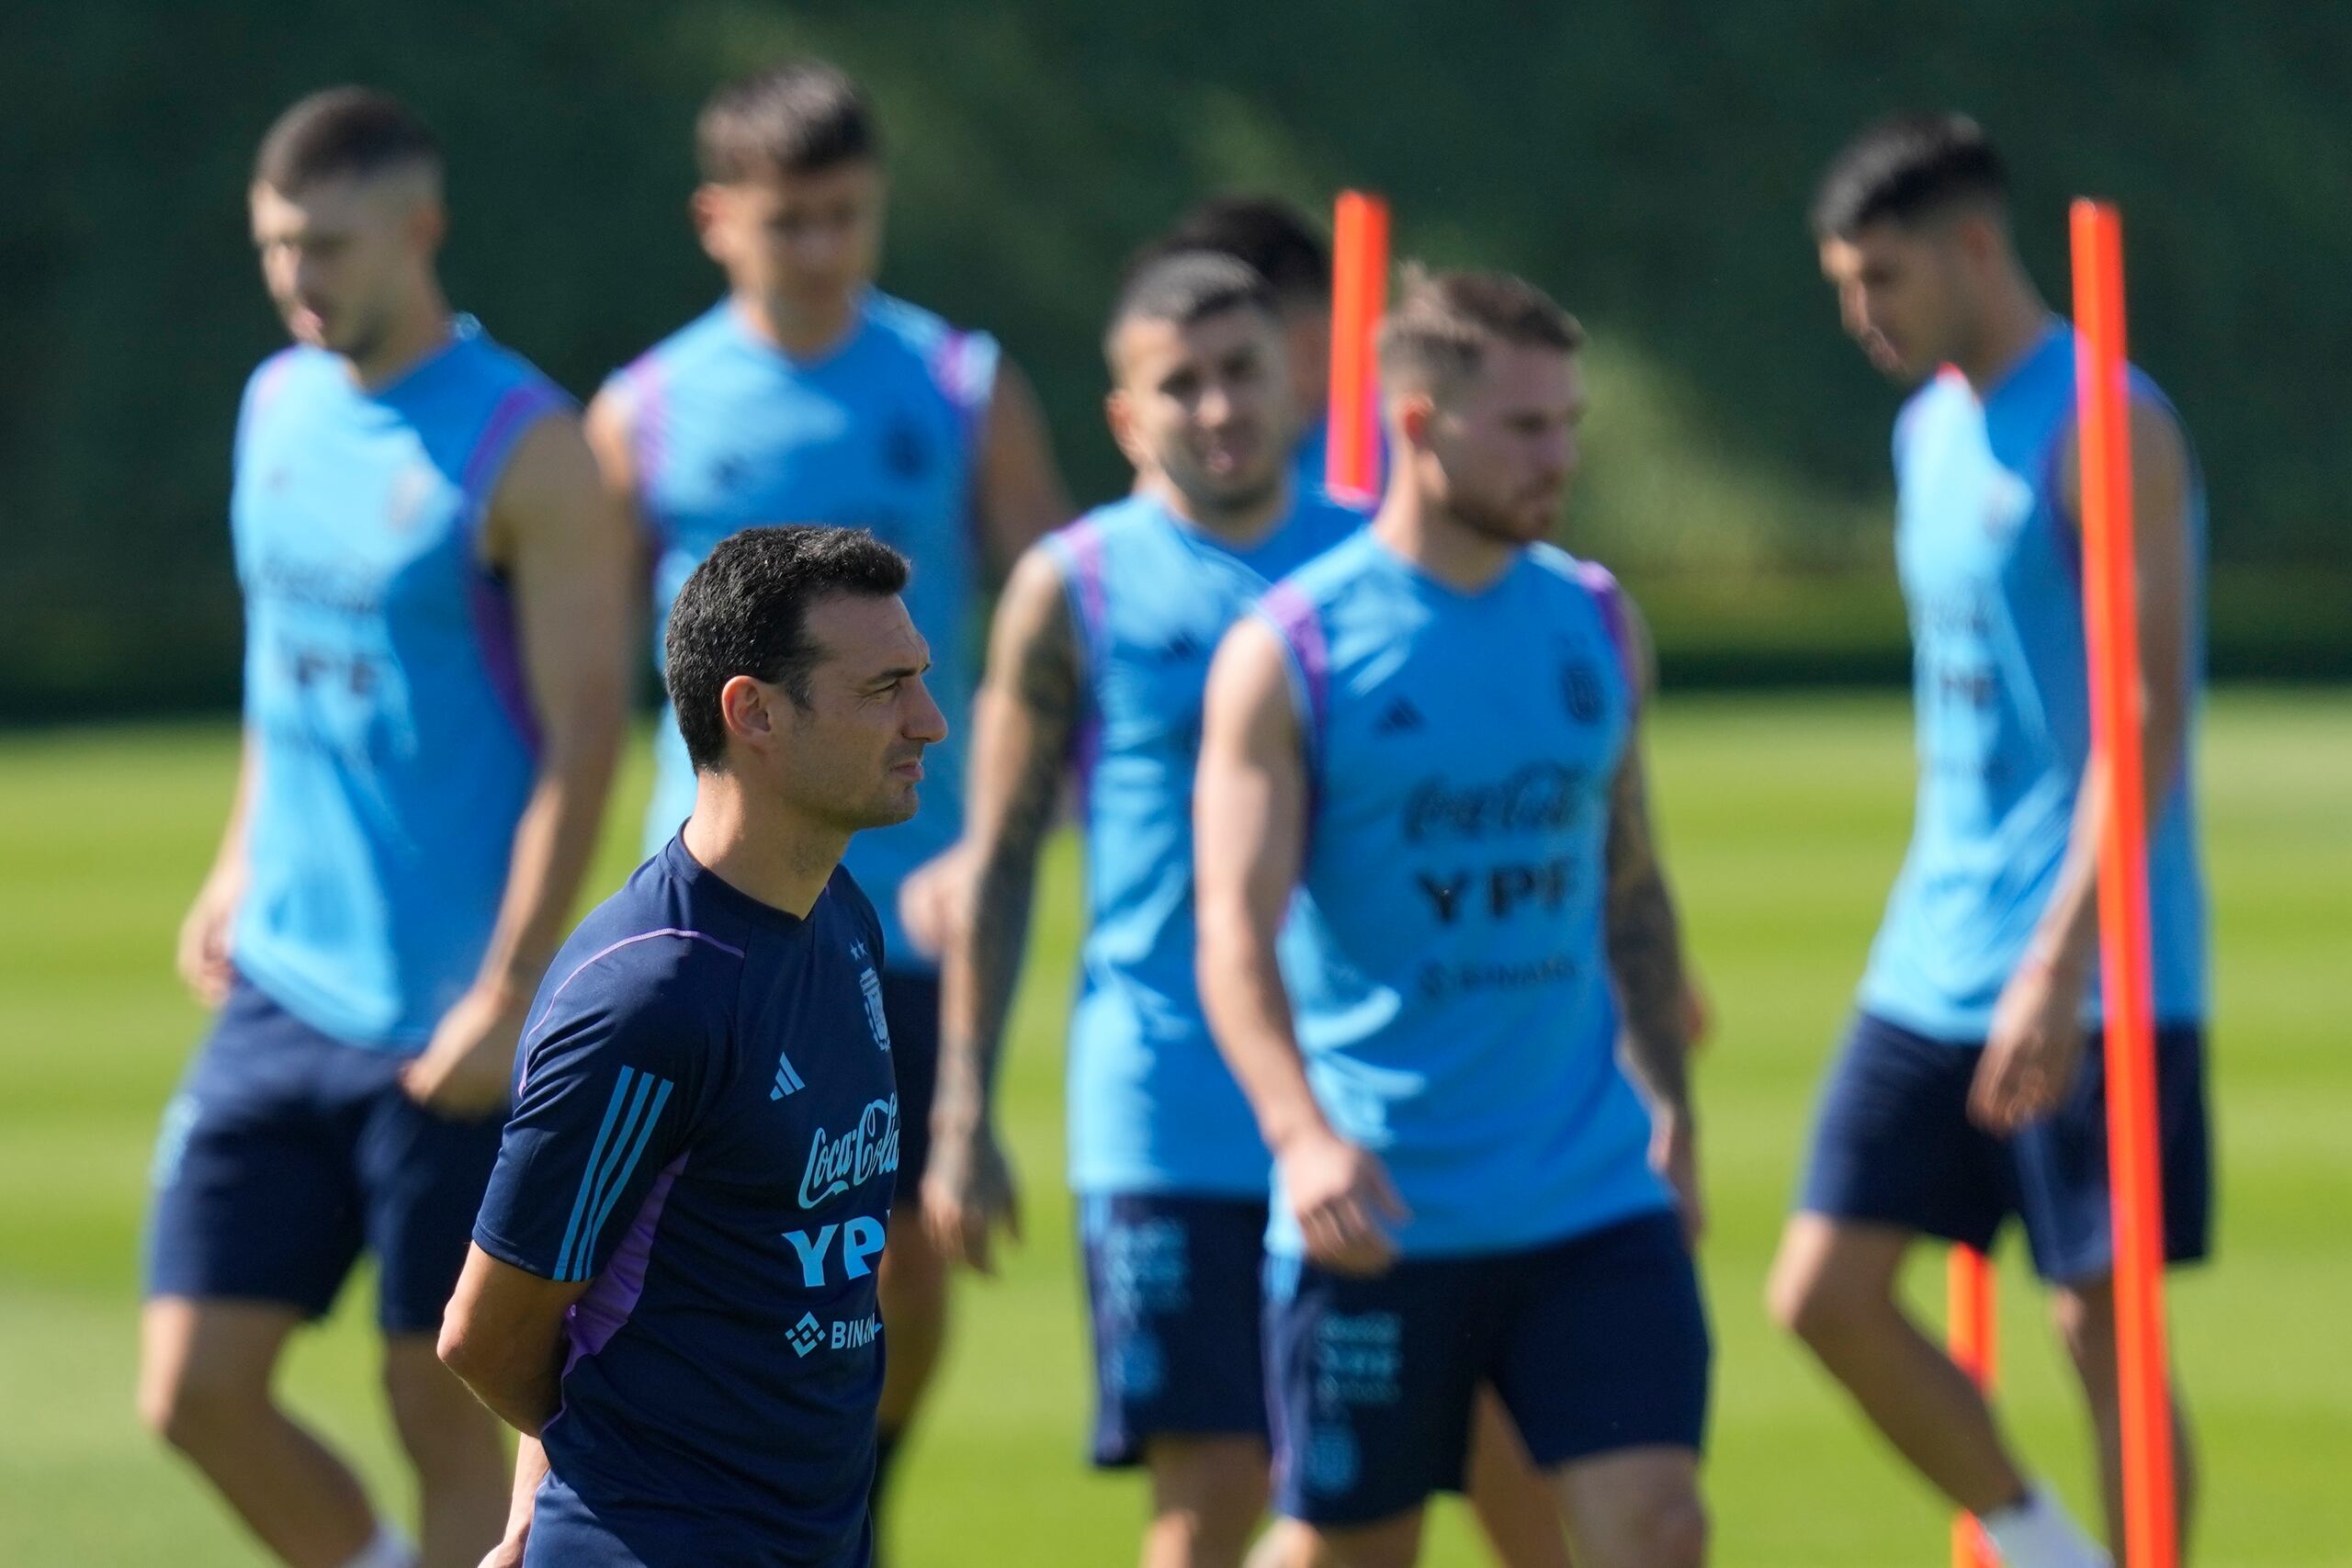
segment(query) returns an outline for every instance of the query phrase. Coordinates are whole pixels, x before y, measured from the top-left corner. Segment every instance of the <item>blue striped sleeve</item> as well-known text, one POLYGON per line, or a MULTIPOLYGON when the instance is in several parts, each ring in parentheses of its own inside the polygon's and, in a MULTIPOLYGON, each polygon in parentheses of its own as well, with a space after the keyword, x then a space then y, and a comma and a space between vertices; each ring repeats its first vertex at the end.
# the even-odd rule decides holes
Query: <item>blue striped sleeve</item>
POLYGON ((493 1258, 560 1283, 586 1281, 603 1270, 661 1176, 685 1151, 707 1034, 674 966, 662 964, 662 985, 634 985, 628 975, 592 975, 543 1006, 524 1043, 517 1090, 495 1168, 474 1229, 474 1241, 493 1258))

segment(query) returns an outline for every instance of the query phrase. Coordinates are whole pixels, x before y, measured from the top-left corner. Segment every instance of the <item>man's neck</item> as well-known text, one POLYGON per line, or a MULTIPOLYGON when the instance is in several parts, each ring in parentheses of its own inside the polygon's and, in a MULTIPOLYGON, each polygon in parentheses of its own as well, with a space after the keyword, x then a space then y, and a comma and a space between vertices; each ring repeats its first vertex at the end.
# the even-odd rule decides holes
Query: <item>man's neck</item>
POLYGON ((382 339, 364 355, 345 355, 352 377, 364 390, 373 393, 401 379, 419 364, 444 349, 454 333, 451 313, 444 298, 435 288, 397 319, 382 339))
POLYGON ((1277 482, 1263 499, 1237 508, 1199 507, 1171 481, 1155 470, 1139 477, 1138 489, 1154 499, 1173 514, 1234 548, 1250 548, 1271 536, 1293 509, 1293 482, 1286 469, 1279 474, 1277 482))
POLYGON ((805 307, 775 297, 738 293, 734 298, 739 312, 751 332, 791 358, 803 361, 818 358, 838 346, 848 337, 858 318, 859 301, 855 293, 820 306, 805 307))
POLYGON ((701 865, 749 897, 796 917, 806 918, 833 874, 850 837, 846 832, 818 826, 797 813, 743 787, 733 775, 706 772, 698 775, 695 807, 684 829, 684 847, 701 865))
POLYGON ((1375 536, 1391 550, 1432 579, 1463 593, 1477 593, 1498 581, 1516 561, 1523 547, 1472 528, 1447 509, 1426 499, 1401 471, 1395 479, 1371 526, 1375 536))
POLYGON ((1957 366, 1980 397, 2007 376, 2041 341, 2052 323, 2052 313, 2022 273, 2014 269, 1991 292, 1977 340, 1954 358, 1957 366))

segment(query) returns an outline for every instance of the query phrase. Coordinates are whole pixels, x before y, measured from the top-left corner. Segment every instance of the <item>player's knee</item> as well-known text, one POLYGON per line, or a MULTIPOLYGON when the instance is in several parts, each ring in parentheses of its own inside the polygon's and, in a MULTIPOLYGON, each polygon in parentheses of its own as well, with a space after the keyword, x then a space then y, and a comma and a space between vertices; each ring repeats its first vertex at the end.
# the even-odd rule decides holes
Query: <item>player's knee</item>
POLYGON ((1161 1534, 1180 1534, 1196 1549, 1186 1555, 1198 1562, 1239 1562, 1269 1499, 1267 1456, 1259 1445, 1239 1440, 1153 1444, 1147 1459, 1152 1477, 1155 1529, 1161 1534))
POLYGON ((2096 1403, 2116 1387, 2116 1348, 2111 1297, 2104 1292, 2086 1292, 2067 1288, 2052 1293, 2051 1310, 2053 1325, 2091 1399, 2096 1403))
POLYGON ((1650 1568, 1701 1568, 1706 1561, 1710 1532, 1710 1519, 1703 1504, 1693 1491, 1684 1491, 1648 1501, 1636 1517, 1634 1533, 1639 1548, 1625 1560, 1650 1568))
POLYGON ((1830 1330, 1829 1321, 1837 1311, 1836 1293, 1828 1289, 1817 1270, 1783 1264, 1774 1269, 1767 1284, 1765 1305, 1770 1319, 1784 1332, 1810 1343, 1830 1330))
POLYGON ((138 1410, 143 1427, 168 1445, 196 1458, 224 1444, 241 1441, 254 1421, 266 1414, 268 1399, 266 1382, 232 1369, 185 1363, 168 1372, 143 1377, 138 1392, 138 1410))

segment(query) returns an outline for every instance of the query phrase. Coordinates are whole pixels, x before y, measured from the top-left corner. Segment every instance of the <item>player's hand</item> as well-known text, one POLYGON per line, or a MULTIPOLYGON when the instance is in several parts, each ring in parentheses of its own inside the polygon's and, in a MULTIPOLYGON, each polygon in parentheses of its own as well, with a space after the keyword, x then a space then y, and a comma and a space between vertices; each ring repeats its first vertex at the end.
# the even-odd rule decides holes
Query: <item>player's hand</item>
POLYGON ((509 1537, 501 1540, 481 1562, 477 1568, 521 1568, 527 1544, 527 1534, 509 1537))
POLYGON ((919 955, 936 962, 970 916, 975 856, 966 844, 960 841, 913 870, 900 884, 898 898, 899 917, 909 942, 919 955))
POLYGON ((2069 1092, 2081 1067, 2085 1039, 2079 1018, 2086 977, 2030 957, 2015 972, 1997 1000, 1986 1045, 1971 1086, 1969 1108, 1971 1118, 1985 1130, 2003 1136, 2055 1108, 2069 1092))
POLYGON ((1704 1233, 1706 1215, 1699 1172, 1698 1142, 1695 1121, 1689 1110, 1655 1111, 1649 1157, 1654 1169, 1668 1182, 1673 1191, 1687 1242, 1694 1247, 1704 1233))
POLYGON ((1294 1142, 1278 1156, 1284 1189, 1311 1261, 1336 1273, 1366 1276, 1385 1273, 1397 1256, 1392 1231, 1408 1221, 1411 1214, 1397 1194, 1381 1160, 1374 1154, 1324 1128, 1294 1142))
POLYGON ((922 1222, 934 1248, 950 1262, 960 1262, 987 1276, 995 1274, 991 1237, 1000 1227, 1016 1244, 1022 1237, 1018 1190, 1012 1166, 991 1127, 984 1122, 969 1130, 941 1132, 935 1125, 921 1193, 922 1222))
POLYGON ((179 928, 175 964, 180 977, 198 1001, 209 1008, 218 1008, 227 998, 233 974, 230 957, 230 939, 235 914, 246 885, 243 866, 214 869, 206 880, 179 928))
POLYGON ((481 1117, 503 1109, 508 1100, 516 1045, 531 1002, 529 994, 504 987, 478 984, 464 994, 441 1020, 428 1046, 401 1070, 401 1086, 411 1099, 447 1119, 458 1120, 481 1117))

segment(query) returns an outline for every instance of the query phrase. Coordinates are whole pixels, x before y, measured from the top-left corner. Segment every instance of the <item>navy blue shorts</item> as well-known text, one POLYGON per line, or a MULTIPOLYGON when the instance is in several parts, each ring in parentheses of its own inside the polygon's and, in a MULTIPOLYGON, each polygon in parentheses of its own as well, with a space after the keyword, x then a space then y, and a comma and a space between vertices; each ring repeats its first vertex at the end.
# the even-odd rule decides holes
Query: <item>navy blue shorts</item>
POLYGON ((1528 1251, 1401 1261, 1378 1278, 1346 1278, 1293 1259, 1270 1259, 1265 1335, 1273 1414, 1274 1505, 1281 1513, 1327 1529, 1368 1526, 1419 1507, 1432 1491, 1461 1490, 1476 1390, 1491 1383, 1511 1415, 1537 1467, 1545 1470, 1603 1453, 1656 1445, 1698 1450, 1704 1436, 1712 1344, 1695 1267, 1676 1216, 1656 1212, 1528 1251))
POLYGON ((241 976, 165 1112, 154 1156, 146 1274, 147 1295, 281 1302, 313 1318, 325 1314, 363 1248, 379 1264, 378 1321, 386 1333, 436 1332, 465 1258, 470 1231, 499 1148, 503 1115, 450 1122, 414 1104, 397 1082, 406 1056, 347 1044, 301 1023, 241 976))
POLYGON ((1108 1468, 1138 1465, 1153 1438, 1240 1436, 1263 1439, 1267 1431, 1267 1397, 1261 1360, 1261 1298, 1267 1204, 1261 1200, 1149 1194, 1098 1194, 1080 1197, 1080 1231, 1092 1327, 1097 1401, 1091 1449, 1094 1464, 1108 1468))
MULTIPOLYGON (((1857 1015, 1824 1093, 1799 1207, 1831 1218, 1890 1225, 1988 1251, 2009 1214, 2022 1219, 2037 1274, 2049 1282, 2068 1283, 2103 1277, 2112 1267, 2104 1058, 2094 1037, 2077 1083, 2059 1109, 2006 1139, 1985 1133, 1969 1119, 1966 1103, 1983 1045, 1939 1043, 1862 1012, 1857 1015)), ((2201 1260, 2209 1253, 2212 1191, 2202 1031, 2194 1025, 2161 1028, 2155 1037, 2166 1257, 2176 1264, 2201 1260)))
POLYGON ((886 971, 882 977, 885 1016, 889 1036, 899 1105, 899 1162, 895 1178, 894 1214, 919 1218, 919 1185, 927 1168, 939 1049, 941 983, 936 974, 886 971))

